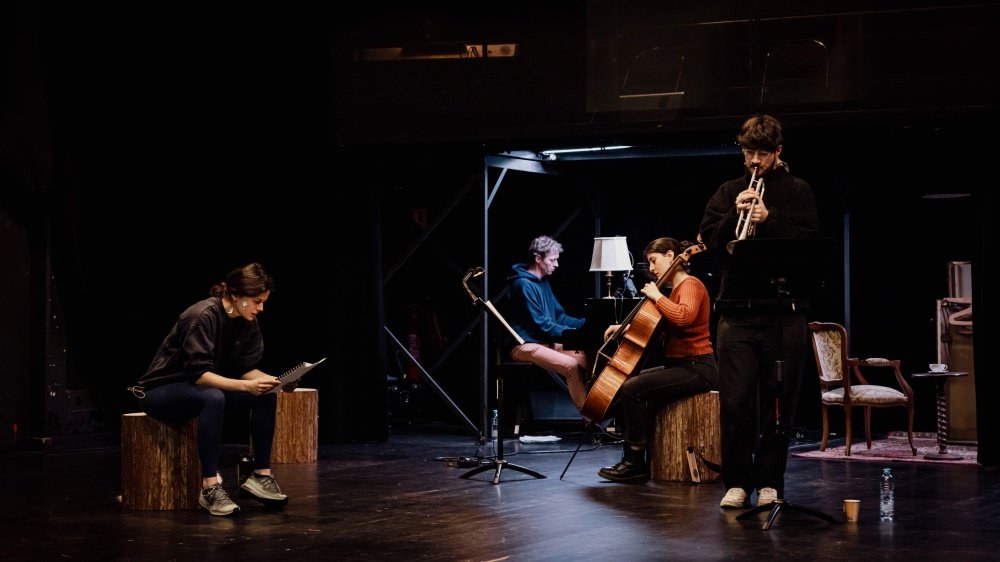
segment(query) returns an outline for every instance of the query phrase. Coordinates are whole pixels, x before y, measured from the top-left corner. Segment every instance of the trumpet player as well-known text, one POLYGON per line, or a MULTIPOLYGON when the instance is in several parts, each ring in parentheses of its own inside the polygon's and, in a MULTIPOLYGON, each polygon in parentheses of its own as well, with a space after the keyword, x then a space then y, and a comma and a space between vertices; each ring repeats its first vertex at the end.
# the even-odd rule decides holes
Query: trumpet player
MULTIPOLYGON (((719 318, 716 341, 721 409, 722 479, 727 490, 719 506, 723 508, 749 507, 752 494, 757 492, 757 505, 766 505, 784 497, 784 480, 790 423, 808 347, 805 302, 786 302, 779 298, 746 299, 747 289, 733 286, 738 280, 729 279, 727 262, 715 306, 719 318)), ((788 167, 781 159, 784 146, 783 127, 779 120, 769 115, 756 115, 743 122, 736 137, 744 160, 744 172, 741 177, 723 183, 707 202, 700 227, 700 238, 710 250, 722 249, 749 238, 795 238, 814 237, 818 232, 818 219, 814 194, 808 183, 790 174, 788 167)), ((798 256, 783 256, 793 262, 798 256)))

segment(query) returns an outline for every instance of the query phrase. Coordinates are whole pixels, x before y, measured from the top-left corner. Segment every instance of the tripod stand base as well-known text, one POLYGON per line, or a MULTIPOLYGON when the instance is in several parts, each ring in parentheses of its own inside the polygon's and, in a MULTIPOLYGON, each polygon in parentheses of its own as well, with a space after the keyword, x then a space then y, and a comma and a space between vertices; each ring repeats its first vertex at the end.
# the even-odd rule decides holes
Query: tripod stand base
POLYGON ((522 466, 511 463, 501 459, 497 459, 492 462, 473 469, 461 475, 460 478, 467 478, 488 470, 495 469, 495 473, 492 482, 497 485, 500 481, 501 473, 504 467, 519 472, 538 478, 546 478, 546 476, 540 473, 522 466))
POLYGON ((824 520, 831 523, 839 523, 840 521, 825 513, 811 508, 794 505, 783 499, 778 499, 775 502, 754 508, 747 511, 738 516, 737 519, 741 520, 749 518, 761 512, 770 510, 770 514, 761 528, 765 531, 769 529, 777 516, 782 510, 788 510, 807 514, 824 520))

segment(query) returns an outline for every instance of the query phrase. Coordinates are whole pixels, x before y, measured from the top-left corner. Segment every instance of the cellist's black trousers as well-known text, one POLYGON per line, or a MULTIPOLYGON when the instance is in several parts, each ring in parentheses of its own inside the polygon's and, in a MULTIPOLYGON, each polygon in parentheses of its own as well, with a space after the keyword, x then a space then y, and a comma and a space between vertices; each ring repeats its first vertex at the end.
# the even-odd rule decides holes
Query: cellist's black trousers
POLYGON ((615 398, 624 420, 623 437, 628 444, 646 447, 648 436, 648 429, 655 411, 652 407, 669 403, 682 398, 717 389, 718 373, 715 359, 712 354, 681 358, 667 358, 663 366, 646 369, 626 379, 615 398))

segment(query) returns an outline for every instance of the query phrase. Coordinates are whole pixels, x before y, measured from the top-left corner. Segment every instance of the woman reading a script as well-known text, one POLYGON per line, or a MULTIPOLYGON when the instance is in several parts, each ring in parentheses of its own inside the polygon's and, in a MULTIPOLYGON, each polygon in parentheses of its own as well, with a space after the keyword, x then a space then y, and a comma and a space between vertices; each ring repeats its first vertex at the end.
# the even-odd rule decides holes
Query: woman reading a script
MULTIPOLYGON (((222 446, 223 424, 227 407, 249 412, 249 430, 254 447, 253 472, 240 487, 242 496, 249 496, 268 506, 285 506, 288 499, 276 482, 270 468, 270 457, 276 417, 277 394, 268 392, 280 383, 278 379, 257 369, 263 355, 263 338, 256 319, 271 294, 273 279, 260 264, 252 263, 234 269, 210 289, 210 296, 195 303, 183 311, 157 351, 147 371, 132 389, 147 414, 166 423, 180 425, 192 418, 198 418, 197 435, 202 475, 202 489, 198 504, 214 516, 235 515, 241 508, 227 495, 218 473, 218 460, 222 446)), ((288 384, 281 389, 290 392, 296 385, 288 384)))

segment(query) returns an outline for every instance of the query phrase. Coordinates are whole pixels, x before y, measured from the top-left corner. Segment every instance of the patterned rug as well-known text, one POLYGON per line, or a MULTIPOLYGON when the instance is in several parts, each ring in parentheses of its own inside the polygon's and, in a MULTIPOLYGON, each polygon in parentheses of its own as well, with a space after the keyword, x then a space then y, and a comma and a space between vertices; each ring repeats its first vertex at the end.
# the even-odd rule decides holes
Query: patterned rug
POLYGON ((852 444, 851 456, 844 456, 845 448, 842 440, 838 440, 839 446, 828 445, 826 451, 819 451, 818 446, 813 450, 803 451, 791 451, 792 455, 797 457, 830 460, 844 460, 886 462, 890 461, 966 465, 977 465, 977 450, 976 446, 948 445, 948 452, 962 456, 962 460, 937 460, 925 458, 926 453, 938 453, 939 449, 935 433, 914 433, 914 444, 917 448, 917 455, 913 456, 905 432, 892 432, 884 439, 873 439, 871 450, 867 448, 863 435, 856 437, 852 444))

